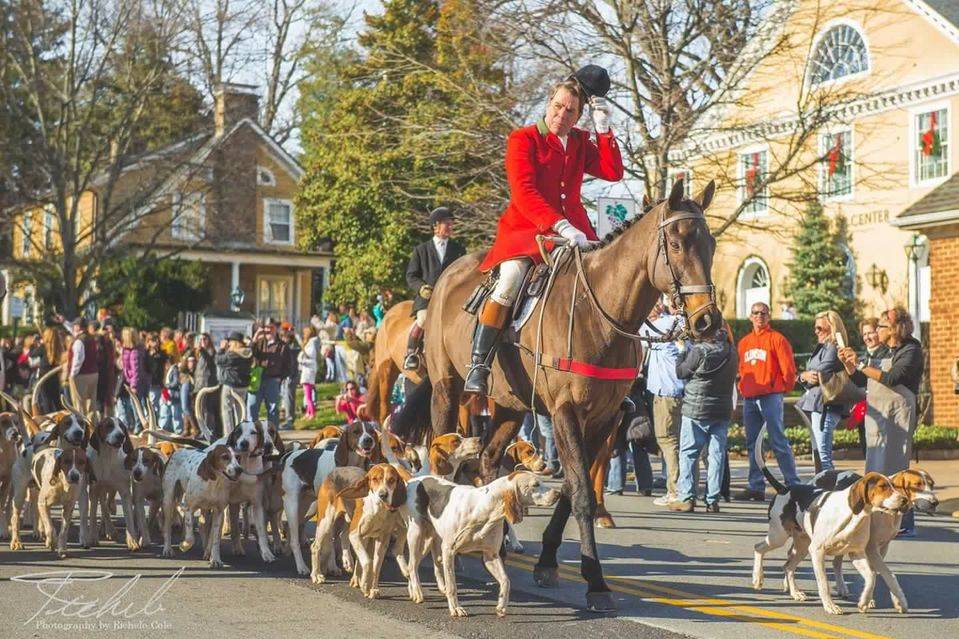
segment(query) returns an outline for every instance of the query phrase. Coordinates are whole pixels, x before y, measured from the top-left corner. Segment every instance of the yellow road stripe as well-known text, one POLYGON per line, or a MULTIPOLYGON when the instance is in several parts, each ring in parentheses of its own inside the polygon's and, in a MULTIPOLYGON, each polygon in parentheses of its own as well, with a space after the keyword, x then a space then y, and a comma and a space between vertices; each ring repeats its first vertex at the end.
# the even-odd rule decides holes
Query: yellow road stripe
MULTIPOLYGON (((737 604, 727 600, 697 595, 672 588, 634 579, 612 576, 605 577, 613 590, 639 596, 648 601, 681 607, 704 614, 731 618, 772 628, 790 633, 822 639, 837 639, 837 635, 828 633, 839 633, 838 637, 849 636, 865 639, 890 639, 885 636, 817 621, 786 613, 771 611, 745 604, 737 604), (755 616, 765 617, 771 621, 756 621, 755 616), (772 620, 787 621, 792 623, 776 623, 772 620), (658 593, 672 595, 672 597, 665 597, 658 593)), ((531 557, 513 555, 507 562, 516 567, 531 569, 536 561, 531 557)), ((579 572, 568 565, 560 565, 559 570, 568 580, 576 581, 580 579, 579 572)))

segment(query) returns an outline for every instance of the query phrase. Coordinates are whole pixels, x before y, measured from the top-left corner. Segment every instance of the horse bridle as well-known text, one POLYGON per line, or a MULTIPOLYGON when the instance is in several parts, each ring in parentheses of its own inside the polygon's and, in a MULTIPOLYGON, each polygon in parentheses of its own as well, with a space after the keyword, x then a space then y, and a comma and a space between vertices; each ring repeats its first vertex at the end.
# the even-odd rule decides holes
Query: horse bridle
POLYGON ((687 326, 691 315, 694 316, 707 307, 715 304, 715 286, 711 284, 682 284, 669 259, 669 253, 667 249, 667 228, 673 224, 683 220, 694 220, 705 221, 705 215, 686 209, 676 209, 684 211, 667 219, 666 214, 668 207, 664 207, 657 229, 659 234, 658 243, 658 255, 653 264, 653 271, 649 280, 655 281, 655 269, 661 255, 671 278, 670 289, 670 299, 679 312, 687 326), (684 296, 691 294, 707 294, 710 299, 690 313, 686 309, 684 296))

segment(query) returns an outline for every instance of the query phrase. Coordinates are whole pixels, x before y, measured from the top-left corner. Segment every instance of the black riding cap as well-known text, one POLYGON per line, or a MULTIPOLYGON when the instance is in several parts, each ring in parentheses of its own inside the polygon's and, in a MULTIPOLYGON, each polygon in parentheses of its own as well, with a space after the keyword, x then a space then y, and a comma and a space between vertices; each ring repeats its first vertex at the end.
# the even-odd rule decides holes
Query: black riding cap
POLYGON ((441 206, 435 209, 430 213, 429 220, 431 226, 442 221, 454 219, 452 212, 446 207, 441 206))
POLYGON ((607 70, 597 65, 589 64, 576 71, 570 78, 577 81, 588 97, 605 97, 610 89, 611 83, 607 70))

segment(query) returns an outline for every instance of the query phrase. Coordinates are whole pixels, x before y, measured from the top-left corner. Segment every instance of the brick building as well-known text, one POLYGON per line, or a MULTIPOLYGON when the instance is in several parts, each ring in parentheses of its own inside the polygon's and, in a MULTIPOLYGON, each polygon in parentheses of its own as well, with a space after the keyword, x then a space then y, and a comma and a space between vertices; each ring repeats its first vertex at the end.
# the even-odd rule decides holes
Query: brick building
POLYGON ((927 239, 931 286, 930 309, 930 379, 933 397, 933 419, 936 424, 959 427, 959 396, 954 391, 955 383, 951 373, 959 354, 959 173, 955 173, 948 180, 904 211, 893 223, 902 229, 923 234, 927 239))

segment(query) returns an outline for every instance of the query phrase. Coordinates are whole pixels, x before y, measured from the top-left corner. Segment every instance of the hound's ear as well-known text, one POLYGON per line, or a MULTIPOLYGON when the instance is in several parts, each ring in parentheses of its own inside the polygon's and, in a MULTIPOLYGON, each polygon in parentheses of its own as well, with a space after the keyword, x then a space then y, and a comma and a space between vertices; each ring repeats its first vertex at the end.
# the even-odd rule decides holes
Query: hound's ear
POLYGON ((339 438, 334 454, 334 462, 337 467, 347 466, 349 462, 349 455, 350 451, 349 444, 349 428, 345 428, 342 432, 339 438))
POLYGON ((100 450, 100 438, 98 432, 94 431, 92 435, 90 436, 89 441, 89 445, 95 450, 99 452, 100 450))
POLYGON ((237 426, 232 429, 228 437, 226 444, 229 447, 235 450, 240 432, 240 428, 237 426))
POLYGON ((433 474, 446 476, 453 472, 454 469, 448 460, 448 453, 444 450, 438 447, 430 449, 430 467, 433 474))
POLYGON ((422 461, 415 447, 410 444, 406 444, 405 451, 405 457, 414 472, 419 472, 422 468, 422 461))
POLYGON ((642 200, 642 206, 643 212, 648 211, 652 207, 652 203, 648 195, 644 192, 642 200))
POLYGON ((336 497, 337 500, 356 499, 360 499, 366 496, 370 492, 369 481, 369 473, 360 480, 359 480, 350 486, 339 492, 336 497))
POLYGON ((395 469, 404 483, 408 482, 412 479, 412 475, 410 473, 406 468, 401 465, 394 465, 395 469))
POLYGON ((282 455, 286 453, 286 447, 279 432, 276 432, 273 436, 273 448, 277 454, 282 455))
POLYGON ((849 494, 849 506, 853 514, 857 515, 861 513, 867 502, 867 478, 859 479, 850 489, 849 494))
POLYGON ((669 210, 677 210, 679 206, 684 198, 684 179, 680 178, 675 181, 672 187, 668 200, 669 210))
POLYGON ((127 458, 131 457, 134 451, 134 449, 128 433, 125 432, 123 441, 121 447, 124 453, 127 458))
POLYGON ((156 455, 153 460, 154 472, 157 476, 162 478, 165 470, 165 462, 160 455, 156 455))
POLYGON ((524 508, 515 487, 511 487, 504 495, 504 514, 507 521, 512 524, 516 524, 522 521, 524 514, 524 508))
POLYGON ((517 464, 521 463, 516 454, 517 448, 519 442, 518 441, 509 445, 504 452, 503 456, 507 458, 513 462, 510 467, 514 466, 517 464))
POLYGON ((89 483, 94 484, 97 482, 97 478, 93 468, 91 464, 87 463, 86 467, 88 475, 88 479, 89 483))
POLYGON ((213 452, 212 449, 204 458, 198 467, 197 473, 200 478, 206 481, 213 481, 216 479, 216 475, 212 460, 213 452))
POLYGON ((694 201, 698 203, 701 209, 704 211, 708 208, 715 194, 715 181, 711 180, 701 192, 694 197, 694 201))

